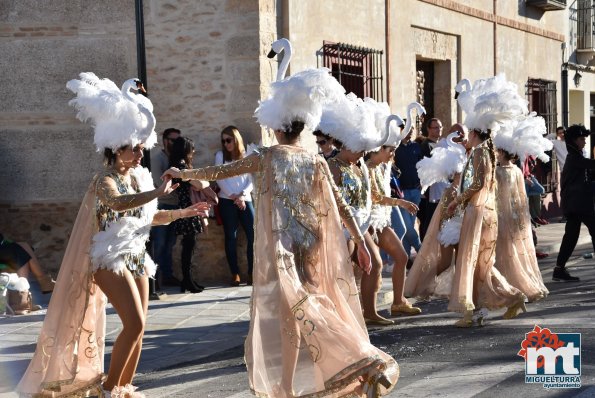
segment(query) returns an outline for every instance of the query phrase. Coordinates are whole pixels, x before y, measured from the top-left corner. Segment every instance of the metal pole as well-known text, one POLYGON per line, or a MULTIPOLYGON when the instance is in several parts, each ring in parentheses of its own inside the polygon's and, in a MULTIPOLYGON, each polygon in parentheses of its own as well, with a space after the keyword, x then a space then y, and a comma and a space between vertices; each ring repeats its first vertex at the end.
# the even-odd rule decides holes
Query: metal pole
POLYGON ((562 124, 566 129, 568 126, 569 114, 568 91, 568 69, 566 64, 563 64, 562 67, 561 77, 562 91, 561 97, 562 105, 562 124))
MULTIPOLYGON (((144 25, 143 4, 143 0, 135 0, 136 39, 137 49, 137 73, 146 90, 148 91, 148 83, 146 71, 146 57, 145 48, 144 25)), ((159 300, 159 295, 156 291, 156 284, 155 279, 149 277, 149 300, 159 300)), ((144 150, 142 162, 142 166, 151 169, 150 160, 150 150, 144 150)), ((147 249, 152 255, 152 243, 150 239, 147 243, 147 249)))

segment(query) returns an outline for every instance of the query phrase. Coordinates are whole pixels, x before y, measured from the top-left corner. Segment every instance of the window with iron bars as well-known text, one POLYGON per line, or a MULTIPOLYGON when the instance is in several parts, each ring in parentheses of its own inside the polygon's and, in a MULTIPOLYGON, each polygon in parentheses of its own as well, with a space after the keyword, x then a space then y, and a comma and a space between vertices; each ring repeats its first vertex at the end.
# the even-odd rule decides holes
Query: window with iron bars
POLYGON ((378 101, 384 101, 384 95, 382 61, 383 51, 341 43, 335 43, 324 41, 323 46, 317 53, 317 63, 319 67, 322 66, 329 68, 334 76, 345 89, 347 93, 352 92, 360 98, 370 97, 378 101))
MULTIPOLYGON (((529 79, 526 85, 526 92, 529 110, 544 118, 548 134, 555 135, 557 124, 557 104, 556 97, 557 95, 556 82, 540 79, 529 79)), ((539 162, 535 174, 536 177, 548 193, 555 191, 558 183, 557 178, 558 164, 553 151, 549 153, 551 161, 546 164, 539 162)))

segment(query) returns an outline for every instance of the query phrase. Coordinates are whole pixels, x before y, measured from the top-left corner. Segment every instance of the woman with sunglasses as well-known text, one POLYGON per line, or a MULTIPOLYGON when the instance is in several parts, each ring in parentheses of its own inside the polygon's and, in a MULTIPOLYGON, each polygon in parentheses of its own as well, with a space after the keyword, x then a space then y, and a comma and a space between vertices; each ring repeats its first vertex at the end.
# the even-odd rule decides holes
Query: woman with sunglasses
POLYGON ((327 160, 335 156, 339 151, 336 147, 334 140, 329 136, 324 134, 319 130, 317 130, 312 133, 316 138, 316 143, 319 148, 319 153, 327 160))
MULTIPOLYGON (((219 209, 224 229, 226 258, 232 275, 231 286, 239 286, 241 282, 237 251, 237 238, 238 226, 241 225, 246 235, 247 245, 247 285, 252 285, 254 229, 254 209, 251 194, 253 187, 252 176, 248 173, 216 180, 220 190, 218 194, 219 198, 219 209)), ((246 156, 246 152, 242 137, 238 129, 234 126, 226 126, 221 133, 221 151, 217 152, 215 158, 215 166, 221 165, 242 159, 246 156)))

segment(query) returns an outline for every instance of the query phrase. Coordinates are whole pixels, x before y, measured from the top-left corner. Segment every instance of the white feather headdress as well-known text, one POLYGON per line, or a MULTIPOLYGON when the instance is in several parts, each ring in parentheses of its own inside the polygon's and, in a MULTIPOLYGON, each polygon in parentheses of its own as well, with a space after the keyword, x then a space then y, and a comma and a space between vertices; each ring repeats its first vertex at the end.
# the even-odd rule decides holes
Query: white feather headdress
POLYGON ((457 100, 466 114, 465 124, 470 130, 477 129, 484 131, 489 129, 494 133, 498 131, 502 125, 509 123, 519 117, 528 113, 527 105, 527 101, 519 95, 517 85, 506 80, 504 74, 499 74, 488 79, 482 79, 475 82, 472 87, 466 84, 467 90, 461 93, 457 100))
POLYGON ((350 93, 337 101, 328 103, 324 105, 322 116, 317 129, 337 140, 341 141, 345 148, 354 152, 365 151, 369 151, 379 147, 386 141, 386 136, 382 135, 377 127, 377 113, 382 113, 383 111, 376 101, 363 100, 350 93))
POLYGON ((153 112, 153 105, 149 99, 140 94, 131 93, 131 89, 136 90, 140 88, 140 81, 136 79, 128 79, 120 89, 109 79, 100 79, 93 73, 88 72, 79 74, 80 80, 75 79, 68 82, 66 87, 78 96, 70 101, 69 105, 74 106, 77 111, 77 118, 83 122, 89 121, 95 130, 94 141, 98 151, 108 148, 115 149, 128 145, 135 146, 142 143, 148 149, 152 148, 157 142, 157 136, 154 130, 156 122, 153 112))
POLYGON ((325 68, 304 70, 280 81, 272 82, 271 87, 271 93, 267 99, 259 102, 259 106, 255 111, 255 115, 260 125, 276 130, 283 130, 296 120, 302 121, 311 130, 315 130, 320 120, 322 113, 322 108, 325 103, 332 102, 344 97, 345 90, 331 74, 329 69, 325 68))
POLYGON ((549 162, 549 156, 544 152, 549 151, 553 148, 552 142, 545 137, 547 130, 544 118, 537 115, 533 112, 528 115, 520 117, 498 131, 493 140, 496 147, 504 150, 512 154, 516 154, 523 161, 528 156, 534 156, 545 162, 549 162))

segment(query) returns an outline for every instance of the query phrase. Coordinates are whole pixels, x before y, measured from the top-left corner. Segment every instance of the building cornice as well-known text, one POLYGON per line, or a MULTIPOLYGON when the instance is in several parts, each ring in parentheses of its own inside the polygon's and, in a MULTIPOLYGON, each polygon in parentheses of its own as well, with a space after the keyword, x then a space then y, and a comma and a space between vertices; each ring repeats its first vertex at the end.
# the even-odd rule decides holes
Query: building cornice
POLYGON ((500 16, 490 12, 485 11, 465 5, 459 3, 453 0, 419 0, 419 1, 466 15, 503 26, 551 39, 561 42, 565 42, 565 36, 561 34, 541 28, 522 22, 513 19, 500 16))

